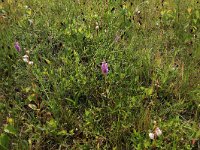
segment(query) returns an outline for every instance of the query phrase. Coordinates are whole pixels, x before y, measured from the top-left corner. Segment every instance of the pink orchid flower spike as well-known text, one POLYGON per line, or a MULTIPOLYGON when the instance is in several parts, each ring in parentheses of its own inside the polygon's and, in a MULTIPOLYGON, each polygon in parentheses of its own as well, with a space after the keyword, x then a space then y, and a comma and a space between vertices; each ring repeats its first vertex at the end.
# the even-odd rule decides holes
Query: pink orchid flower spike
POLYGON ((15 48, 19 53, 21 51, 21 47, 20 47, 18 42, 15 42, 15 48))
POLYGON ((108 64, 105 62, 107 61, 103 61, 101 66, 101 70, 103 75, 107 75, 108 73, 108 64))

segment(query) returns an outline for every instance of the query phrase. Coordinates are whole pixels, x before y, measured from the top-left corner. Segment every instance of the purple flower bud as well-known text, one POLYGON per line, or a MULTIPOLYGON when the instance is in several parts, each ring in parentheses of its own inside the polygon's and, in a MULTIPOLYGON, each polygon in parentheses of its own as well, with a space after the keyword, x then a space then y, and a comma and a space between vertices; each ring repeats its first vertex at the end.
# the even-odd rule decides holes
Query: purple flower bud
POLYGON ((15 42, 15 48, 19 53, 21 50, 21 49, 18 42, 15 42))
POLYGON ((101 66, 102 74, 107 75, 108 73, 108 64, 104 61, 103 61, 101 66))

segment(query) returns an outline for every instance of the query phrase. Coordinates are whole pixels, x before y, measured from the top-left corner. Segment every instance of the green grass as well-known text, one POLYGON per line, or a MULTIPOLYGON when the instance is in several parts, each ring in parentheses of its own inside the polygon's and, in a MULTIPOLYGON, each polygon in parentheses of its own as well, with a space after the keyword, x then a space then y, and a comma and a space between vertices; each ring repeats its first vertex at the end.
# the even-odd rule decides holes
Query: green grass
POLYGON ((0 132, 0 149, 4 150, 11 149, 16 150, 39 149, 110 149, 114 150, 127 149, 179 149, 200 149, 200 37, 200 0, 153 0, 149 1, 137 0, 132 1, 114 0, 104 0, 100 1, 94 0, 59 0, 15 0, 1 0, 0 7, 0 132), (108 62, 109 72, 105 77, 101 72, 101 64, 104 60, 108 62), (149 135, 158 126, 162 131, 162 135, 151 140, 149 135), (22 60, 28 49, 30 59, 34 65, 29 65, 22 60), (13 45, 17 40, 22 50, 18 53, 13 45))

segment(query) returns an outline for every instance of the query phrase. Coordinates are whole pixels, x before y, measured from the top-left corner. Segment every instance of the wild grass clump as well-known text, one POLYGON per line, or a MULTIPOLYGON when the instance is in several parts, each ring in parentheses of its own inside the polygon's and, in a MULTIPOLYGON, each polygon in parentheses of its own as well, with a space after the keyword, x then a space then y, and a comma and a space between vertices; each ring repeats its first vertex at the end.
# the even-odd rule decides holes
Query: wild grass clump
POLYGON ((0 3, 0 72, 1 76, 0 85, 0 149, 80 149, 200 149, 200 75, 200 39, 200 10, 200 0, 181 0, 144 1, 140 0, 130 1, 110 1, 106 0, 102 1, 65 0, 55 1, 19 0, 15 1, 5 0, 0 3))

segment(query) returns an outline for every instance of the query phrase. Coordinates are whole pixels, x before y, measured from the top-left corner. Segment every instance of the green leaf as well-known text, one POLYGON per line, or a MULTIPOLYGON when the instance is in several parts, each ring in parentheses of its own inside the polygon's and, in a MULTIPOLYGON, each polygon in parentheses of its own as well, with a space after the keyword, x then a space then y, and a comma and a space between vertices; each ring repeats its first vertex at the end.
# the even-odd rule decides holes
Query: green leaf
POLYGON ((48 122, 48 126, 51 128, 56 129, 57 128, 57 124, 56 120, 52 119, 48 122))
POLYGON ((69 131, 69 134, 72 135, 74 134, 74 130, 73 129, 69 131))
POLYGON ((35 98, 35 94, 32 94, 28 96, 28 100, 31 101, 33 101, 35 98))
POLYGON ((66 101, 70 102, 74 107, 76 104, 77 103, 73 100, 69 98, 66 98, 65 97, 66 101))
POLYGON ((47 64, 51 64, 51 61, 45 58, 44 59, 47 64))
POLYGON ((3 134, 1 134, 0 137, 0 149, 3 150, 8 150, 9 149, 8 146, 9 148, 9 143, 10 139, 7 135, 3 134))
POLYGON ((85 110, 85 114, 87 117, 90 113, 90 111, 85 110))
POLYGON ((14 125, 13 127, 10 123, 8 126, 7 124, 4 128, 4 132, 15 135, 17 134, 16 129, 14 127, 14 125))
POLYGON ((147 140, 145 140, 144 143, 144 147, 147 148, 150 146, 150 142, 147 140))
POLYGON ((147 88, 146 91, 147 95, 150 95, 148 96, 152 95, 153 91, 153 88, 147 88))
POLYGON ((199 11, 197 9, 195 13, 196 13, 196 18, 199 19, 200 18, 199 11))
POLYGON ((66 130, 63 130, 59 131, 57 135, 67 135, 67 134, 66 130))

